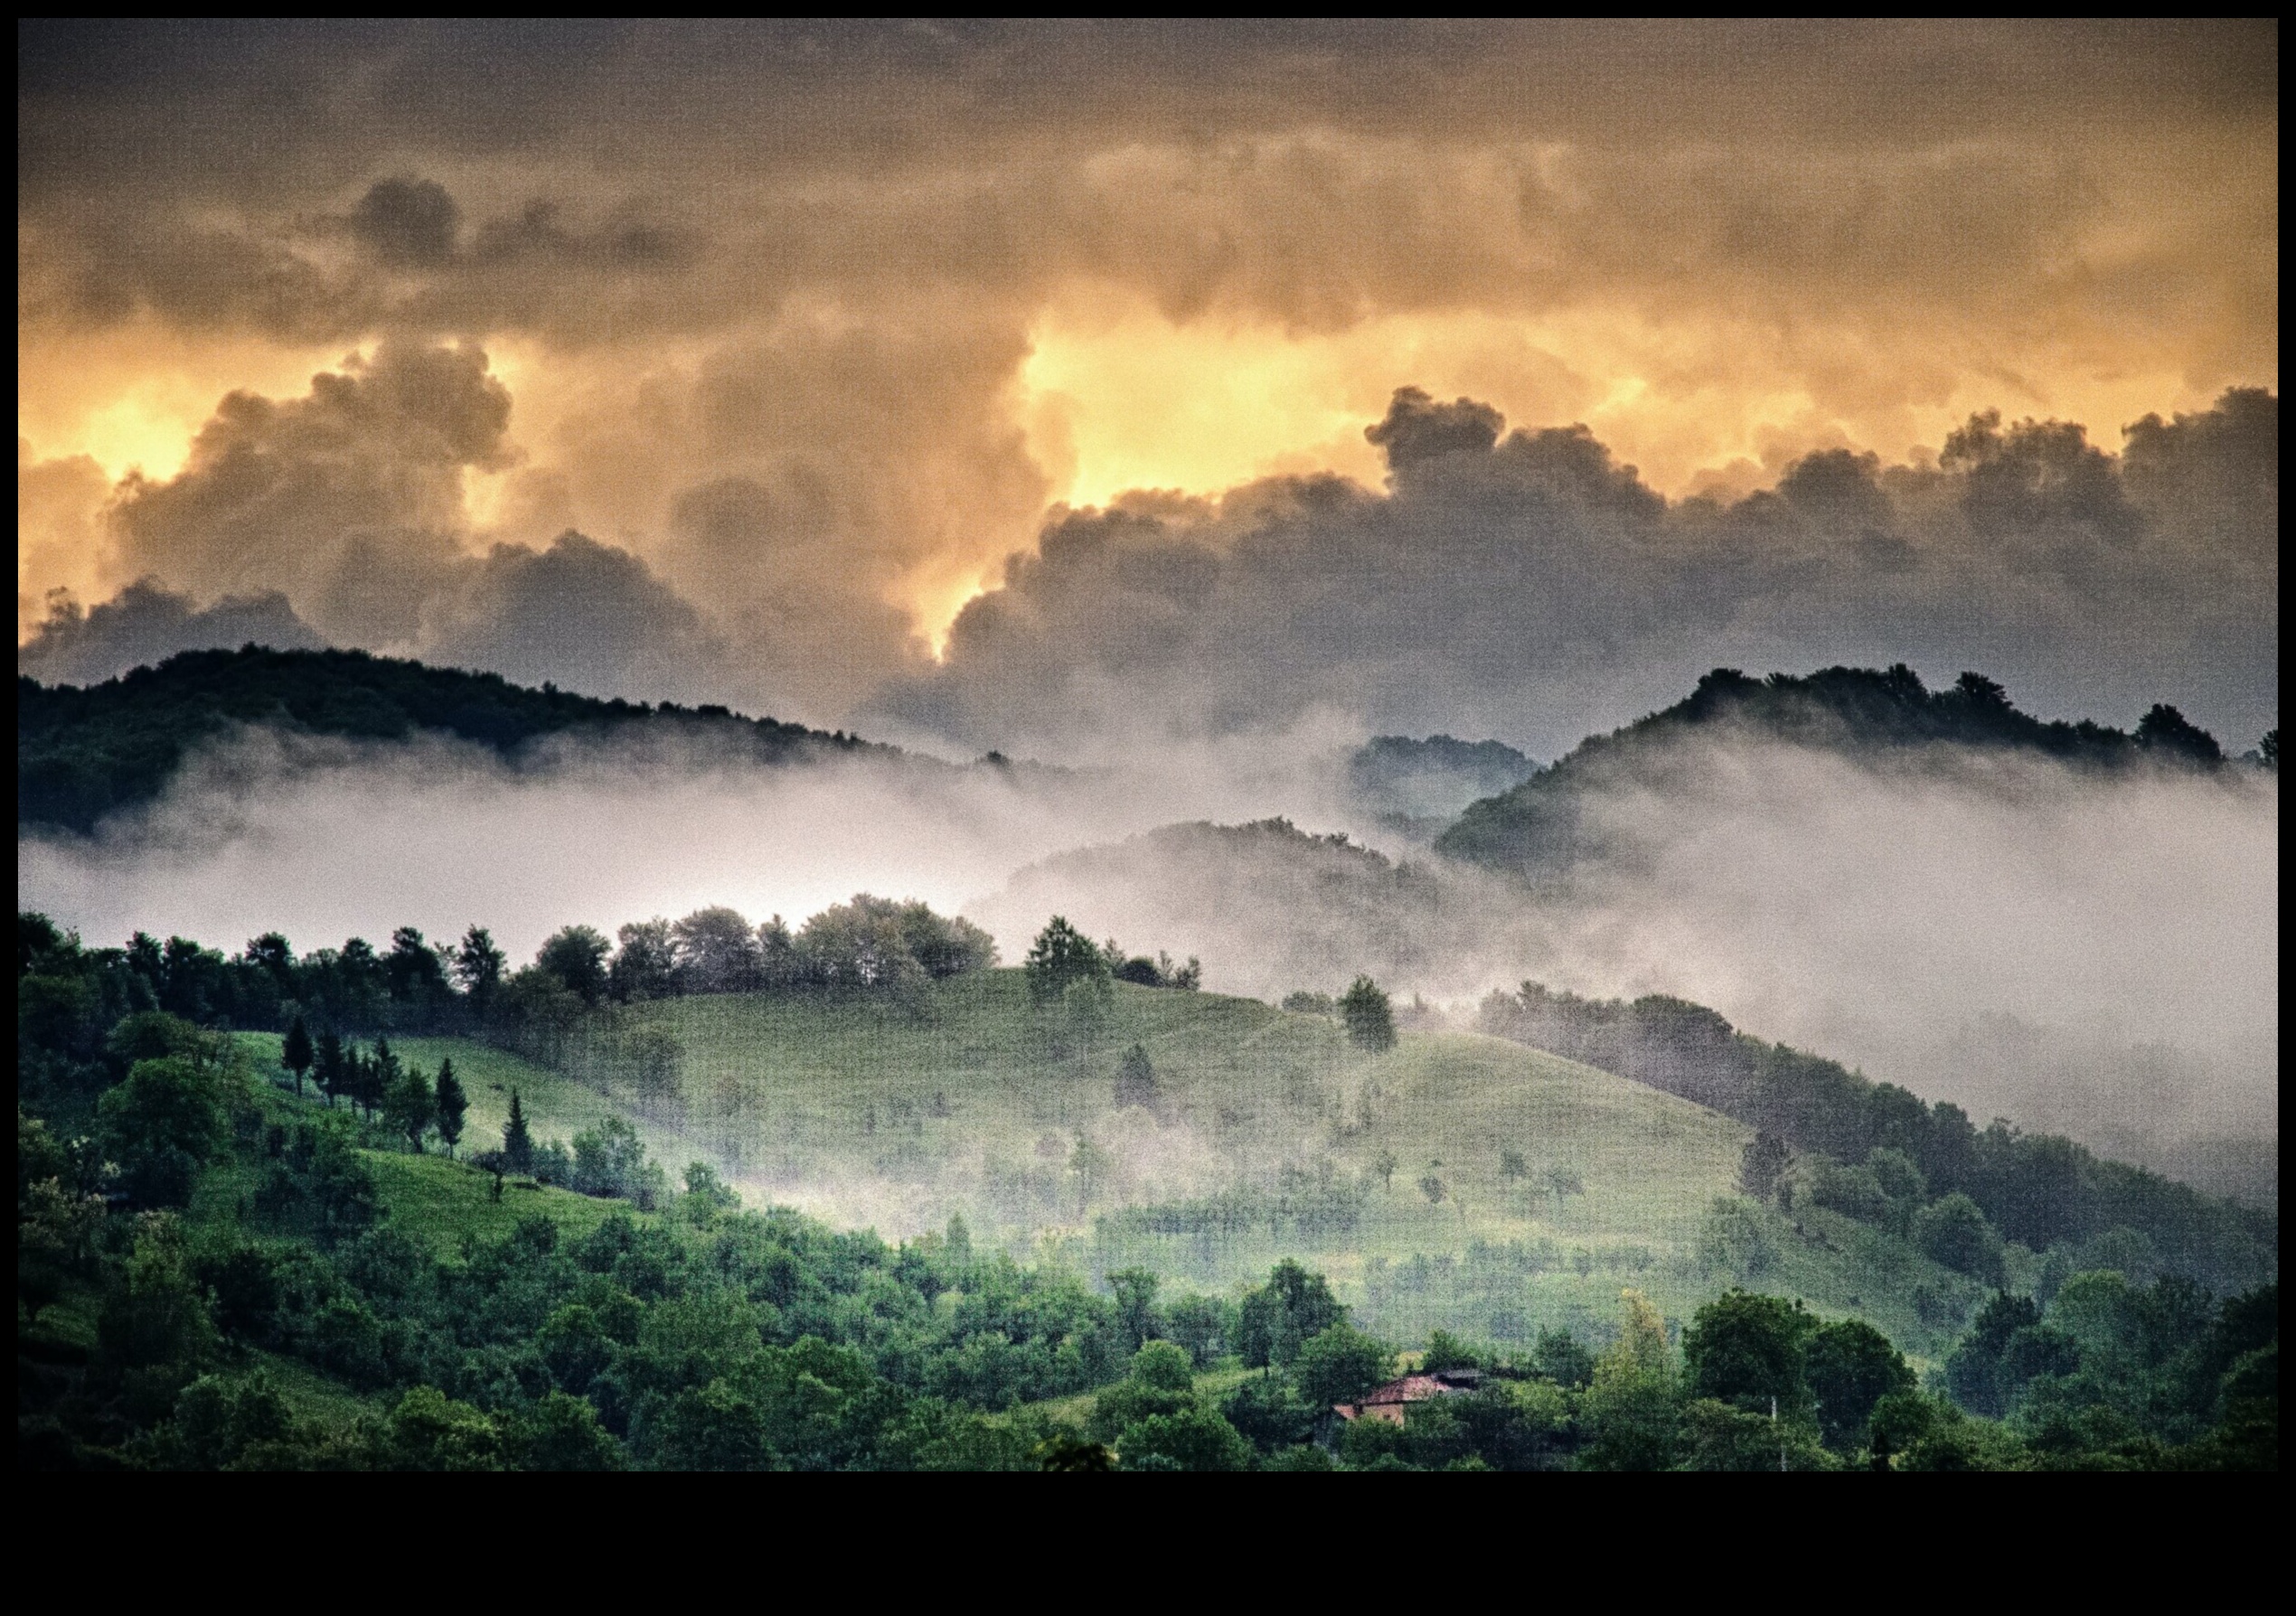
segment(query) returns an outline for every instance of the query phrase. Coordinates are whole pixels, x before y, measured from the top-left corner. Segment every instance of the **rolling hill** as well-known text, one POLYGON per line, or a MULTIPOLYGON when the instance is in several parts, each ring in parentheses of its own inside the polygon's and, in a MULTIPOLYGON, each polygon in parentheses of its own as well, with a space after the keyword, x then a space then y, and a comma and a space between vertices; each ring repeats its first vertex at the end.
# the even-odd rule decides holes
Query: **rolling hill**
POLYGON ((657 1160, 719 1162, 752 1203, 789 1204, 835 1226, 871 1226, 887 1237, 910 1236, 963 1217, 975 1240, 1091 1274, 1144 1265, 1183 1290, 1228 1291, 1288 1254, 1326 1273, 1369 1327, 1408 1342, 1440 1326, 1483 1339, 1526 1340, 1553 1325, 1605 1334, 1623 1285, 1641 1287, 1674 1318, 1734 1282, 1794 1292, 1826 1312, 1863 1314, 1915 1353, 1939 1354, 1984 1291, 1867 1226, 1812 1207, 1790 1217, 1732 1198, 1749 1130, 1716 1112, 1637 1083, 1494 1038, 1408 1031, 1395 1049, 1374 1056, 1351 1048, 1334 1020, 1224 996, 1118 985, 1101 1026, 1030 1009, 1021 972, 997 971, 937 982, 912 1004, 808 994, 702 995, 626 1007, 613 1033, 667 1032, 683 1053, 673 1092, 594 1085, 467 1039, 408 1039, 395 1046, 419 1065, 451 1056, 472 1094, 471 1140, 494 1136, 516 1087, 538 1135, 567 1137, 613 1113, 633 1118, 657 1160), (1153 1105, 1116 1104, 1118 1064, 1136 1043, 1153 1066, 1153 1105))

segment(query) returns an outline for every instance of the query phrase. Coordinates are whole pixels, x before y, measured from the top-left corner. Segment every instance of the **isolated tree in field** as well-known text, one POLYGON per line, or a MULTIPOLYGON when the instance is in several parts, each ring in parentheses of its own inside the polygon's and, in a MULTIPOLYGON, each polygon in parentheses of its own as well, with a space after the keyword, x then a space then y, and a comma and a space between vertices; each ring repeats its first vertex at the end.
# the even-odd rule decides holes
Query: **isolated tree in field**
POLYGON ((519 1174, 527 1174, 532 1171, 535 1150, 534 1142, 523 1113, 520 1092, 514 1088, 511 1091, 509 1111, 503 1132, 503 1151, 509 1171, 519 1174))
POLYGON ((547 939, 536 955, 535 966, 580 997, 585 1005, 596 1005, 606 994, 608 981, 607 961, 611 947, 603 935, 587 925, 574 925, 560 929, 547 939))
POLYGON ((314 1045, 306 1020, 299 1012, 293 1019, 283 1040, 282 1063, 295 1076, 296 1095, 301 1096, 306 1074, 311 1069, 315 1059, 314 1045))
POLYGON ((1109 975, 1109 963, 1100 949, 1062 916, 1055 916, 1034 940, 1023 963, 1031 1001, 1040 1006, 1059 1001, 1072 982, 1102 981, 1109 975))
POLYGON ((1393 1048, 1397 1040, 1389 998, 1368 975, 1359 975, 1340 1001, 1340 1008, 1350 1041, 1360 1048, 1375 1052, 1393 1048))
POLYGON ((450 1057, 442 1060, 436 1084, 435 1099, 435 1127, 450 1158, 463 1133, 468 1105, 467 1095, 456 1074, 450 1057))
POLYGON ((423 1153, 423 1139, 436 1120, 436 1095, 430 1080, 418 1068, 407 1066, 391 1080, 382 1102, 386 1122, 407 1141, 414 1153, 423 1153))
POLYGON ((1501 1153, 1501 1169, 1502 1179, 1509 1181, 1516 1180, 1528 1177, 1529 1170, 1524 1156, 1520 1151, 1513 1150, 1503 1150, 1501 1153))
POLYGON ((1130 1105, 1153 1109, 1159 1098, 1154 1070, 1142 1045, 1135 1043, 1126 1053, 1120 1063, 1115 1084, 1115 1104, 1120 1109, 1130 1105))
POLYGON ((482 1021, 491 1014, 496 993, 506 973, 507 959, 486 928, 473 924, 466 931, 454 955, 454 975, 469 1001, 470 1007, 482 1021))
POLYGON ((1740 1187, 1746 1196, 1766 1204, 1774 1198, 1780 1179, 1791 1160, 1791 1151, 1782 1138, 1763 1130, 1744 1149, 1740 1171, 1740 1187))

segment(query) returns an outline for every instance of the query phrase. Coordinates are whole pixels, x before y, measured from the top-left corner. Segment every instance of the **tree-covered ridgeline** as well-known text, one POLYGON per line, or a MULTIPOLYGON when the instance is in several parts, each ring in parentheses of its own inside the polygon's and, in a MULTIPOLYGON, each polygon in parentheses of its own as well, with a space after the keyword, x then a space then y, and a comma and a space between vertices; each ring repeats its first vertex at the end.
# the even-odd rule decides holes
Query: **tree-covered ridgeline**
POLYGON ((546 685, 530 690, 495 674, 440 668, 355 651, 278 651, 250 645, 237 651, 188 651, 93 687, 46 686, 21 675, 18 683, 19 824, 88 831, 110 813, 158 797, 192 747, 236 726, 260 726, 293 734, 372 741, 400 741, 426 734, 453 738, 513 760, 537 740, 551 737, 691 733, 718 754, 774 763, 810 755, 865 751, 894 756, 894 749, 770 719, 748 719, 719 706, 691 708, 592 699, 546 685))
MULTIPOLYGON (((1802 677, 1777 672, 1758 680, 1734 669, 1715 669, 1683 700, 1607 735, 1591 737, 1562 758, 1507 792, 1474 803, 1435 843, 1448 857, 1535 877, 1562 875, 1577 859, 1600 850, 1600 834, 1582 813, 1593 794, 1636 786, 1665 786, 1683 744, 1701 739, 1755 739, 1818 748, 1880 765, 1938 746, 2029 756, 2104 775, 2147 767, 2204 772, 2223 769, 2229 763, 2218 740, 2169 705, 2156 704, 2130 732, 2089 721, 2042 720, 2018 709, 2000 682, 1965 672, 1951 688, 1931 691, 1910 668, 1901 663, 1886 670, 1833 667, 1802 677)), ((2277 769, 2277 729, 2240 763, 2277 769)))
POLYGON ((1740 1033, 1713 1010, 1666 996, 1595 1001, 1526 982, 1516 994, 1492 993, 1481 1006, 1481 1029, 1685 1097, 1756 1128, 1741 1185, 1749 1195, 1791 1208, 1798 1198, 1908 1235, 1927 1255, 1990 1283, 2001 1279, 2004 1242, 2016 1242, 2036 1254, 2064 1253, 2113 1235, 2141 1246, 2143 1265, 2183 1275, 2220 1293, 2248 1289, 2277 1273, 2277 1222, 2270 1214, 2196 1190, 2144 1169, 2101 1158, 2062 1136, 2027 1133, 1999 1119, 1981 1130, 1951 1103, 1928 1104, 1899 1085, 1872 1081, 1834 1061, 1740 1033))

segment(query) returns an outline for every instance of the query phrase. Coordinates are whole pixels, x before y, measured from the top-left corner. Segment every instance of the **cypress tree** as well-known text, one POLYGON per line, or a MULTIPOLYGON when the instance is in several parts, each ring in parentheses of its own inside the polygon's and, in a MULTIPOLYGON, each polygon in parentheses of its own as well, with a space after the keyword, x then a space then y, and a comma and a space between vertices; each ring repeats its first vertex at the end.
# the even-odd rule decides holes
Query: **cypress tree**
POLYGON ((464 1122, 468 1107, 467 1095, 455 1074, 450 1057, 443 1060, 436 1081, 434 1125, 450 1158, 464 1131, 464 1122))
POLYGON ((345 1059, 343 1042, 332 1029, 322 1031, 317 1039, 315 1063, 318 1086, 333 1108, 337 1095, 347 1092, 345 1059))
POLYGON ((298 1012, 293 1019, 283 1041, 282 1064, 294 1074, 297 1096, 302 1095, 305 1076, 314 1064, 315 1052, 311 1037, 303 1016, 298 1012))
POLYGON ((511 1171, 522 1174, 530 1173, 532 1170, 534 1148, 532 1139, 523 1114, 519 1091, 513 1088, 511 1093, 510 1110, 503 1134, 503 1154, 511 1171))

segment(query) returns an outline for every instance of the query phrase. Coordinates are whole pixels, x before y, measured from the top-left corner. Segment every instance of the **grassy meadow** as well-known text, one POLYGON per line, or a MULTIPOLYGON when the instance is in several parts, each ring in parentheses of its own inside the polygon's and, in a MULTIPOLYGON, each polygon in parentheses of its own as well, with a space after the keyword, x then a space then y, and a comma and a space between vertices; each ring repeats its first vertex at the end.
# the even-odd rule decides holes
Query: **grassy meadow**
MULTIPOLYGON (((683 1052, 673 1090, 603 1088, 467 1039, 406 1038, 395 1048, 427 1069, 451 1055, 471 1098, 466 1149, 497 1140, 514 1087, 538 1138, 569 1138, 611 1113, 627 1118, 673 1173, 695 1158, 718 1165, 753 1204, 789 1204, 831 1223, 905 1238, 964 1217, 976 1241, 1091 1274, 1144 1265, 1181 1288, 1226 1291, 1290 1255, 1324 1272, 1368 1325, 1407 1344, 1438 1325, 1484 1339, 1525 1340, 1551 1325, 1607 1334, 1623 1286, 1642 1288, 1673 1319, 1734 1282, 1802 1295, 1823 1312, 1864 1314, 1916 1352, 1939 1350, 1978 1290, 1869 1227, 1808 1210, 1792 1221, 1759 1207, 1718 1228, 1714 1204, 1732 1194, 1746 1129, 1690 1102, 1512 1043, 1471 1035, 1414 1031, 1378 1056, 1351 1048, 1335 1019, 1225 996, 1117 985, 1104 1015, 1086 1020, 1031 1007, 1019 971, 990 971, 936 983, 910 1001, 805 993, 694 996, 617 1010, 622 1027, 668 1032, 683 1052), (1153 1066, 1153 1104, 1117 1105, 1116 1071, 1135 1043, 1153 1066)), ((553 1190, 515 1189, 487 1204, 481 1179, 440 1162, 385 1154, 377 1160, 389 1196, 442 1247, 541 1206, 571 1221, 606 1205, 553 1190)))

